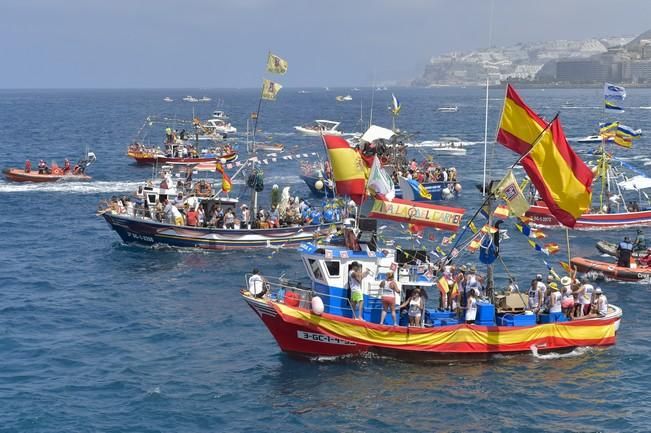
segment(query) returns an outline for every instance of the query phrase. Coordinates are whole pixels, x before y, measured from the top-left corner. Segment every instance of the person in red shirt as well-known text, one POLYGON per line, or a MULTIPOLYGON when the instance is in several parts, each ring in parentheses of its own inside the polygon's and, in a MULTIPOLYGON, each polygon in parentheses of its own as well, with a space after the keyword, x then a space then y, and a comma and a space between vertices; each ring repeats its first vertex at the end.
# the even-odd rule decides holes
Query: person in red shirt
POLYGON ((198 224, 198 213, 196 209, 195 208, 191 208, 187 210, 186 215, 186 222, 188 226, 197 226, 198 224))
POLYGON ((24 172, 26 173, 30 173, 31 171, 31 164, 30 160, 26 160, 25 165, 24 172))
POLYGON ((69 174, 71 170, 70 161, 67 159, 66 158, 64 162, 63 173, 65 174, 69 174))

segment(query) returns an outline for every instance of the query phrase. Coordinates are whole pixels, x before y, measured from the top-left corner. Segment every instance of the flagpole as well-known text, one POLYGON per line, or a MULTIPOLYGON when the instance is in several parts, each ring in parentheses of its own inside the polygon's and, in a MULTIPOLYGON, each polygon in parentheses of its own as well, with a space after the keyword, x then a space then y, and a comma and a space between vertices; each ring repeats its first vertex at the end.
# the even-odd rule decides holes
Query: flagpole
MULTIPOLYGON (((487 161, 487 145, 488 123, 489 101, 489 76, 487 71, 486 83, 485 100, 485 119, 484 142, 484 150, 483 173, 483 182, 482 195, 485 196, 486 194, 487 161)), ((492 23, 494 7, 494 0, 491 3, 489 25, 488 46, 488 50, 490 50, 492 41, 492 23)))
POLYGON ((252 136, 252 150, 254 154, 256 151, 256 147, 255 143, 258 120, 258 119, 260 115, 262 99, 264 91, 264 78, 263 81, 263 85, 261 89, 259 101, 257 109, 256 114, 252 136))

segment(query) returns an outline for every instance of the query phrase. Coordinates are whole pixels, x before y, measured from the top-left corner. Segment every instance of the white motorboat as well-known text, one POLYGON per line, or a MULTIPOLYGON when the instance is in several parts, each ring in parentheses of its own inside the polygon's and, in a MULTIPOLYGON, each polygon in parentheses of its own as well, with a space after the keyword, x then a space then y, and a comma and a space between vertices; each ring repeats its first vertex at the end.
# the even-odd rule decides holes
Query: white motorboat
MULTIPOLYGON (((603 141, 603 137, 600 135, 591 135, 576 140, 577 143, 600 143, 603 141)), ((614 137, 607 137, 606 141, 611 142, 614 140, 614 137)))
POLYGON ((197 101, 202 102, 207 102, 212 101, 212 98, 205 96, 203 96, 197 101))
POLYGON ((437 108, 438 113, 439 112, 457 112, 458 110, 458 106, 444 106, 442 107, 437 108))
POLYGON ((339 126, 340 122, 331 121, 327 120, 316 120, 313 124, 301 126, 294 126, 295 130, 305 135, 314 136, 318 136, 322 134, 337 135, 342 135, 342 131, 340 131, 336 128, 339 126))
POLYGON ((167 102, 171 102, 175 101, 173 99, 169 97, 165 97, 163 100, 163 101, 167 102))
POLYGON ((441 140, 432 140, 424 141, 412 147, 426 147, 431 148, 433 152, 443 153, 451 155, 465 155, 467 152, 466 144, 460 139, 456 137, 441 137, 441 140))
POLYGON ((340 102, 347 101, 352 101, 352 99, 353 99, 351 95, 347 95, 343 96, 338 96, 337 95, 336 100, 340 102))
POLYGON ((219 110, 215 110, 211 118, 206 121, 202 126, 205 131, 211 134, 224 134, 228 135, 237 133, 237 128, 231 125, 230 121, 228 117, 224 111, 219 110))
POLYGON ((196 98, 190 95, 183 97, 183 101, 190 102, 198 102, 200 101, 196 98))

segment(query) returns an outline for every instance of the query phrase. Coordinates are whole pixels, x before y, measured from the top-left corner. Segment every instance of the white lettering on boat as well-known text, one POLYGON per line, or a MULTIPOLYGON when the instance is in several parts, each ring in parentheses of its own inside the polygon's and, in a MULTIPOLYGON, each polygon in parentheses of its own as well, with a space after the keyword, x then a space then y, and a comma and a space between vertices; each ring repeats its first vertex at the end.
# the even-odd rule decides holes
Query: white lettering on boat
POLYGON ((299 330, 297 333, 297 337, 300 339, 317 342, 323 343, 343 345, 355 345, 355 343, 339 338, 317 333, 313 333, 299 330))
POLYGON ((128 236, 137 240, 139 240, 152 243, 154 242, 154 239, 152 237, 138 234, 130 232, 127 231, 128 236))

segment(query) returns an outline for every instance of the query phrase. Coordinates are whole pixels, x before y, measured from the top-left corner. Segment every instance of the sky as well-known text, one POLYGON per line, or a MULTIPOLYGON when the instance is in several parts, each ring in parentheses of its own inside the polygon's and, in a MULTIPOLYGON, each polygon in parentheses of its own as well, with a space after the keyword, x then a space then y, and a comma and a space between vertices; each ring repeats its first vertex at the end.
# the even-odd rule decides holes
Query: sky
POLYGON ((421 75, 430 57, 453 51, 465 51, 487 47, 489 38, 489 23, 492 23, 492 45, 500 46, 518 43, 559 39, 583 39, 625 35, 634 36, 651 28, 651 0, 447 0, 49 0, 0 0, 0 88, 250 88, 260 86, 268 50, 288 60, 290 70, 281 80, 286 87, 331 86, 365 86, 374 83, 407 82, 421 75))

